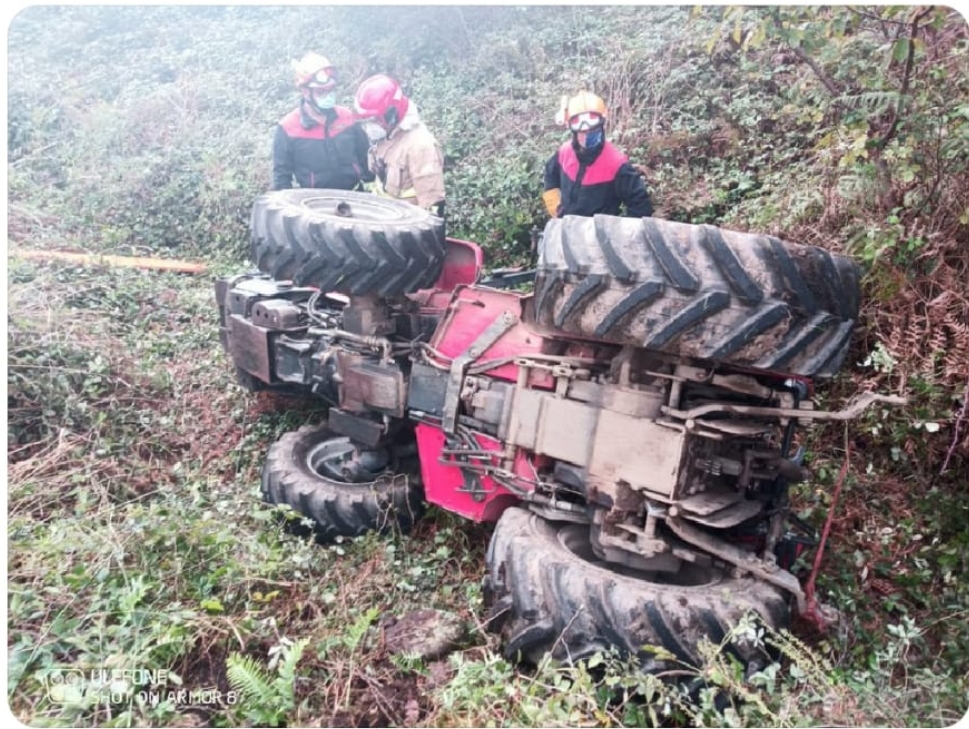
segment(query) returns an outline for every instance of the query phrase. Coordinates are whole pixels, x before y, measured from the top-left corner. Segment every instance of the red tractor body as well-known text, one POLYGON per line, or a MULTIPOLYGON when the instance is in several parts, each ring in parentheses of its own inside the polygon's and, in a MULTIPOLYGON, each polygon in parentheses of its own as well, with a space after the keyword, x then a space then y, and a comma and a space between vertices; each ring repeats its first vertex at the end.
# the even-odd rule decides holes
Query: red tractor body
MULTIPOLYGON (((498 522, 489 546, 484 584, 490 627, 503 633, 507 655, 536 661, 546 652, 570 661, 610 646, 638 656, 645 668, 661 668, 673 659, 697 663, 699 638, 719 640, 748 612, 775 628, 786 624, 790 605, 805 608, 805 594, 791 569, 796 557, 813 539, 790 514, 788 486, 808 478, 796 426, 809 421, 853 418, 866 403, 838 412, 818 412, 811 401, 814 378, 833 375, 845 356, 858 302, 856 266, 845 258, 775 239, 653 219, 569 218, 549 222, 540 245, 533 292, 503 290, 510 277, 482 279, 483 254, 476 244, 444 237, 440 220, 421 211, 363 194, 305 190, 274 192, 258 200, 253 213, 253 251, 261 272, 220 279, 216 284, 222 339, 243 385, 319 397, 330 405, 326 422, 284 435, 270 450, 263 474, 263 496, 271 503, 288 505, 316 523, 321 539, 414 524, 426 502, 476 521, 498 522)), ((744 661, 754 656, 739 643, 733 648, 744 661)))

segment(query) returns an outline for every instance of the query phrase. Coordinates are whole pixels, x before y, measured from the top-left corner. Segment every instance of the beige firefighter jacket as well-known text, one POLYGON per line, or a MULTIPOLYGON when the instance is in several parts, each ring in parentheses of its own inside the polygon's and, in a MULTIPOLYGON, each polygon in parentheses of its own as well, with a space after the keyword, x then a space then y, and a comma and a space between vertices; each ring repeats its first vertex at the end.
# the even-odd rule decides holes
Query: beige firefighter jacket
POLYGON ((423 123, 408 113, 400 125, 391 132, 389 138, 378 141, 370 149, 370 166, 376 175, 383 193, 391 197, 405 200, 426 209, 445 201, 442 151, 435 138, 423 123))

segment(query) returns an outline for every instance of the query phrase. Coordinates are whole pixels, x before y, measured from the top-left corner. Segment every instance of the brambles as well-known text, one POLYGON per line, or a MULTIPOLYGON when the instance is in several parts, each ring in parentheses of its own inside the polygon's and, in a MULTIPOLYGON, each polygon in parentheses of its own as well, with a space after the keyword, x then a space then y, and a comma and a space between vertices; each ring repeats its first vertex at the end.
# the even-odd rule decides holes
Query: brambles
MULTIPOLYGON (((860 328, 831 397, 872 389, 907 392, 914 405, 850 430, 851 470, 818 582, 825 596, 839 605, 851 629, 848 641, 811 641, 743 682, 722 655, 710 654, 711 684, 691 697, 637 675, 607 655, 572 670, 546 663, 529 674, 510 667, 482 630, 481 574, 488 531, 433 510, 409 535, 370 536, 322 546, 287 535, 260 500, 259 473, 269 442, 320 414, 246 394, 232 382, 219 349, 208 278, 8 261, 8 701, 24 723, 171 725, 186 718, 184 706, 139 704, 66 706, 49 701, 43 671, 58 666, 170 669, 187 688, 227 690, 226 657, 235 652, 267 667, 282 639, 311 641, 294 669, 295 703, 285 722, 386 725, 723 724, 952 724, 965 708, 968 531, 964 478, 969 427, 955 428, 967 400, 967 144, 965 22, 939 8, 911 47, 917 83, 897 95, 907 57, 877 34, 908 29, 921 8, 790 8, 781 13, 810 15, 787 29, 807 33, 824 69, 860 87, 840 122, 830 112, 837 101, 789 43, 735 49, 733 17, 722 30, 720 12, 671 7, 499 7, 383 10, 361 25, 358 7, 33 7, 24 9, 9 25, 8 245, 205 259, 213 276, 246 266, 248 210, 269 183, 269 129, 294 103, 287 48, 316 48, 342 59, 345 103, 356 74, 391 70, 399 74, 448 154, 449 234, 484 243, 491 266, 526 262, 530 226, 543 226, 540 167, 566 135, 551 122, 560 95, 588 84, 609 97, 616 114, 609 134, 643 168, 661 218, 761 232, 850 255, 865 266, 860 328), (386 657, 370 609, 398 615, 430 605, 458 614, 469 627, 470 645, 438 662, 386 657), (885 133, 901 98, 900 126, 878 155, 869 144, 868 119, 885 133), (353 651, 343 641, 347 627, 365 623, 353 651), (853 33, 835 32, 849 18, 853 33)), ((811 457, 846 442, 841 426, 815 427, 805 442, 816 477, 796 494, 798 511, 814 526, 822 525, 839 462, 811 457)), ((739 43, 765 19, 764 9, 747 8, 739 43)), ((203 717, 212 724, 230 723, 223 706, 203 717)), ((252 723, 274 719, 250 705, 252 723)))

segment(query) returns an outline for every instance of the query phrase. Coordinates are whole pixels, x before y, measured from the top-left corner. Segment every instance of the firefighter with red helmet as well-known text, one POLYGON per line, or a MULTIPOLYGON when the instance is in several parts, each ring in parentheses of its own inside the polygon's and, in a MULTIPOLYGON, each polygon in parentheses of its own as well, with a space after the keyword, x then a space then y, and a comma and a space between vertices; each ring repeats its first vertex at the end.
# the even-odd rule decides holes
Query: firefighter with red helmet
POLYGON ((653 212, 651 200, 642 178, 629 162, 628 157, 604 137, 608 115, 605 103, 599 96, 587 91, 582 91, 572 97, 565 99, 557 121, 566 123, 571 132, 571 140, 564 143, 545 165, 543 201, 549 214, 554 217, 569 215, 592 216, 596 214, 619 215, 624 210, 626 217, 650 217, 653 212))
POLYGON ((375 140, 370 149, 370 169, 376 178, 374 182, 375 192, 407 201, 443 217, 445 198, 442 149, 436 139, 421 120, 416 104, 404 94, 398 82, 383 73, 364 79, 355 93, 355 104, 358 118, 377 125, 377 133, 372 134, 375 140))
POLYGON ((292 188, 294 179, 303 188, 359 189, 362 183, 371 180, 367 159, 369 140, 350 109, 337 105, 335 91, 338 79, 336 70, 327 58, 310 51, 293 64, 296 86, 301 95, 299 106, 281 119, 276 126, 273 142, 273 190, 292 188))

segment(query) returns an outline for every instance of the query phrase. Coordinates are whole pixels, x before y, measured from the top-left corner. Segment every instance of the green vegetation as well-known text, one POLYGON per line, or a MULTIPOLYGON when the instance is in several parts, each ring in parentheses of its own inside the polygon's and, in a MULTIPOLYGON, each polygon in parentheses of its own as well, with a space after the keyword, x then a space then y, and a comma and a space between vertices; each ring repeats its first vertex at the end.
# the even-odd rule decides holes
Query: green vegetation
POLYGON ((959 14, 943 7, 367 7, 34 6, 20 12, 8 29, 8 700, 15 716, 34 726, 345 725, 397 726, 830 725, 944 726, 957 722, 969 706, 969 164, 969 27, 959 14), (528 262, 530 229, 545 224, 539 196, 542 164, 564 137, 552 121, 559 97, 586 85, 606 97, 612 110, 610 135, 644 171, 659 217, 758 231, 852 255, 865 267, 865 300, 850 364, 819 396, 833 404, 869 388, 908 395, 910 406, 870 413, 844 426, 816 426, 803 436, 814 477, 793 495, 800 517, 820 528, 842 486, 818 583, 819 597, 841 610, 841 621, 824 635, 797 623, 792 634, 764 635, 748 624, 736 628, 778 648, 781 657, 745 679, 715 645, 706 666, 671 684, 638 675, 612 654, 571 669, 549 663, 527 671, 504 660, 493 636, 483 633, 480 581, 489 529, 433 509, 413 532, 320 546, 286 528, 259 499, 259 471, 266 448, 279 434, 322 417, 321 404, 248 394, 236 385, 219 341, 211 278, 246 267, 249 205, 269 185, 271 125, 295 103, 288 61, 310 48, 329 55, 342 72, 344 104, 358 80, 382 70, 398 76, 447 150, 449 234, 483 244, 491 267, 528 262), (456 614, 466 626, 466 642, 448 656, 434 660, 388 653, 381 640, 383 618, 430 606, 456 614), (19 257, 25 247, 203 260, 209 273, 194 277, 148 270, 89 268, 19 257), (155 683, 122 676, 102 690, 79 691, 66 670, 165 670, 155 683))

